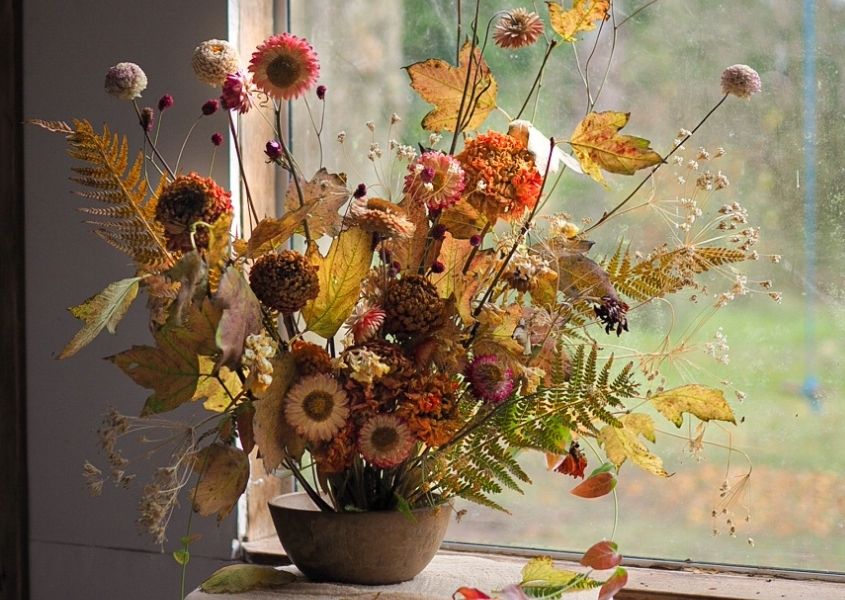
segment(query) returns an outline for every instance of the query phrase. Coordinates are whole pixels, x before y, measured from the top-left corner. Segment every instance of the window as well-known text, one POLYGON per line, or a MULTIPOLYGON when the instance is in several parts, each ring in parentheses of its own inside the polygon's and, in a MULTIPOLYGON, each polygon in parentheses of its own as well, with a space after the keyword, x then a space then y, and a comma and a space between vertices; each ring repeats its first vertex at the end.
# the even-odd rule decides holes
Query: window
MULTIPOLYGON (((839 156, 845 141, 842 113, 843 40, 838 25, 845 16, 845 3, 833 0, 801 3, 782 0, 668 2, 618 1, 614 9, 618 38, 612 50, 613 23, 606 23, 591 59, 596 32, 586 34, 574 53, 567 43, 555 51, 545 76, 535 125, 546 134, 566 138, 585 111, 587 100, 576 62, 589 71, 591 89, 597 89, 612 51, 612 62, 597 109, 631 111, 630 133, 647 137, 662 154, 670 150, 679 129, 691 129, 719 98, 719 74, 734 62, 751 64, 763 77, 763 92, 748 104, 732 98, 679 153, 687 160, 696 160, 700 146, 714 155, 721 146, 727 154, 712 166, 724 172, 731 184, 713 203, 739 203, 748 210, 750 226, 761 226, 760 259, 748 268, 750 292, 703 321, 714 301, 710 292, 701 293, 697 303, 678 297, 674 314, 658 302, 633 313, 630 334, 599 339, 604 352, 631 359, 631 347, 658 352, 672 324, 664 372, 669 386, 694 381, 721 386, 733 396, 739 427, 708 425, 702 449, 690 453, 696 425, 677 429, 662 420, 656 449, 674 476, 663 480, 624 464, 618 489, 621 512, 615 538, 626 555, 838 572, 845 563, 845 453, 841 433, 845 420, 842 398, 845 391, 842 252, 845 200, 839 156), (752 475, 743 455, 726 447, 747 453, 753 463, 752 475), (781 292, 780 304, 769 296, 781 292)), ((292 116, 294 145, 308 174, 322 165, 348 174, 351 184, 379 185, 366 154, 373 140, 385 148, 390 138, 411 146, 429 139, 418 123, 430 108, 411 91, 402 66, 433 57, 455 61, 455 3, 446 0, 390 2, 356 0, 331 6, 292 2, 289 29, 310 39, 321 58, 321 80, 328 88, 325 118, 316 102, 292 116), (311 123, 322 124, 322 149, 317 144, 311 123), (334 138, 343 129, 348 137, 342 146, 334 138), (388 131, 391 113, 403 118, 388 131)), ((458 541, 576 551, 611 533, 615 514, 612 497, 590 502, 571 497, 572 480, 546 471, 542 456, 525 457, 536 483, 522 496, 506 493, 501 499, 513 517, 473 506, 450 534, 458 541)), ((610 196, 587 178, 563 177, 549 209, 594 219, 630 191, 640 178, 612 177, 610 196)), ((490 46, 485 59, 500 82, 499 104, 514 115, 535 74, 545 48, 540 45, 510 53, 490 46)), ((612 222, 600 235, 597 255, 612 253, 618 241, 636 232, 636 250, 646 252, 667 234, 667 219, 646 206, 612 222)), ((700 175, 685 164, 668 166, 636 197, 671 200, 685 195, 677 176, 693 181, 700 175)), ((510 2, 482 2, 482 26, 496 9, 512 7, 510 2)), ((496 113, 483 126, 503 131, 508 118, 496 113)), ((474 3, 464 1, 463 17, 466 34, 474 3)), ((548 21, 544 3, 531 1, 535 9, 548 21)))

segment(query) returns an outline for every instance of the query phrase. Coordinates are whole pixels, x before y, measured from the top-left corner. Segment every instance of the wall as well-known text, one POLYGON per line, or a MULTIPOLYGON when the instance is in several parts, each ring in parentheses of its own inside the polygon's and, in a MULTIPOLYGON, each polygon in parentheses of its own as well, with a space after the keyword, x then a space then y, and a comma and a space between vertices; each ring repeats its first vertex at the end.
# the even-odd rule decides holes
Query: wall
MULTIPOLYGON (((111 406, 129 414, 137 414, 147 393, 101 358, 149 340, 142 301, 136 303, 114 337, 106 334, 72 358, 58 362, 54 357, 78 329, 78 323, 65 309, 83 301, 113 281, 133 275, 129 260, 90 233, 83 214, 74 210, 86 201, 68 193, 75 187, 68 180, 72 161, 66 155, 62 137, 28 126, 24 138, 26 250, 28 438, 31 598, 108 598, 137 599, 177 597, 180 571, 169 553, 178 546, 188 512, 178 511, 164 552, 135 528, 136 504, 147 473, 143 460, 133 462, 140 475, 129 491, 107 487, 100 498, 89 498, 81 474, 85 459, 103 465, 95 432, 102 414, 111 406)), ((172 161, 201 104, 215 93, 195 80, 190 68, 190 53, 200 40, 227 37, 227 3, 223 0, 195 2, 77 0, 73 2, 30 0, 24 4, 24 115, 48 119, 89 118, 97 128, 105 121, 115 130, 129 133, 133 152, 140 148, 141 139, 131 105, 103 93, 103 75, 111 64, 127 60, 141 64, 151 83, 141 102, 154 106, 162 93, 173 94, 177 103, 165 116, 162 150, 172 161)), ((201 533, 188 573, 189 586, 195 585, 229 556, 236 527, 231 517, 218 526, 213 520, 195 519, 193 530, 201 533)), ((225 130, 224 114, 217 114, 199 127, 189 148, 203 158, 184 166, 207 174, 211 132, 225 130)), ((218 152, 214 174, 225 187, 228 155, 218 152)))

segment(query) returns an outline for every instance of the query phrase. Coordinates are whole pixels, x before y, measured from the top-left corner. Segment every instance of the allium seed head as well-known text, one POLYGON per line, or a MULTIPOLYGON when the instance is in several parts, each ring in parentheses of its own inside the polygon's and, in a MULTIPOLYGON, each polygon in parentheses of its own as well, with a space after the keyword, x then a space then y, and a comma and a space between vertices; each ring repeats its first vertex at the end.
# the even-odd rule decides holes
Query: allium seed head
POLYGON ((762 85, 760 77, 756 70, 744 64, 736 64, 725 69, 721 76, 721 84, 722 92, 727 95, 734 95, 740 98, 749 98, 762 90, 762 85))

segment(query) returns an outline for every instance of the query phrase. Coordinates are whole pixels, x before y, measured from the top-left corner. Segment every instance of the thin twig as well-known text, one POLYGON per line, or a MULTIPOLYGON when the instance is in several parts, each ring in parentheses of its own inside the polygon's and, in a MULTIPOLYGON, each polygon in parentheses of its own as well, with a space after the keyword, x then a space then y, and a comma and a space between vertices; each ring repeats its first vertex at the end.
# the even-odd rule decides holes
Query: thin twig
POLYGON ((519 119, 529 103, 530 99, 541 80, 547 62, 552 51, 558 44, 557 40, 551 40, 548 45, 539 70, 537 75, 527 96, 515 118, 515 121, 519 119))
POLYGON ((722 104, 727 99, 728 95, 726 93, 719 101, 685 137, 664 157, 662 161, 653 167, 645 178, 634 188, 632 192, 609 212, 604 213, 598 221, 583 232, 585 234, 599 226, 609 219, 621 209, 653 176, 656 172, 680 147, 696 133, 696 132, 707 120, 722 104))
POLYGON ((149 143, 152 150, 170 176, 171 180, 175 180, 175 174, 161 155, 146 129, 143 125, 143 119, 137 100, 133 100, 132 103, 147 141, 149 143))
MULTIPOLYGON (((289 172, 294 182, 300 207, 304 207, 305 203, 304 196, 298 175, 292 157, 282 134, 281 125, 281 105, 275 108, 275 113, 277 133, 277 137, 287 164, 289 172)), ((302 223, 303 227, 304 236, 306 240, 306 245, 310 246, 312 240, 308 224, 307 219, 303 219, 302 223)))
POLYGON ((227 110, 227 114, 231 133, 234 141, 234 146, 239 166, 241 179, 243 183, 246 196, 250 212, 250 218, 254 220, 255 226, 260 222, 254 205, 246 176, 245 169, 242 157, 240 146, 231 111, 227 110))

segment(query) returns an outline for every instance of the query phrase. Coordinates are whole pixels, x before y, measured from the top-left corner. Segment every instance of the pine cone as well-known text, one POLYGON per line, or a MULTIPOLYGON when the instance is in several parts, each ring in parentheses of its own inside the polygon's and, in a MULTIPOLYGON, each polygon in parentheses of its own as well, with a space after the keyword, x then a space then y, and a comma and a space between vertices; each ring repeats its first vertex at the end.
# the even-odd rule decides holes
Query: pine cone
POLYGON ((384 291, 383 306, 386 313, 386 318, 384 328, 385 332, 408 336, 430 332, 440 324, 444 307, 444 301, 439 297, 435 288, 425 277, 418 275, 411 275, 390 282, 384 291))
POLYGON ((263 304, 284 314, 290 314, 300 309, 310 300, 315 298, 320 290, 316 266, 312 265, 305 256, 294 251, 286 250, 276 254, 268 254, 261 257, 254 264, 250 273, 250 285, 258 298, 263 304))
MULTIPOLYGON (((164 228, 167 248, 172 251, 190 252, 193 248, 190 234, 192 225, 199 221, 212 224, 223 214, 232 212, 231 195, 209 178, 204 178, 194 172, 187 175, 178 177, 164 188, 156 204, 155 218, 164 228)), ((196 229, 195 240, 196 248, 207 248, 209 239, 207 228, 201 226, 196 229)))

